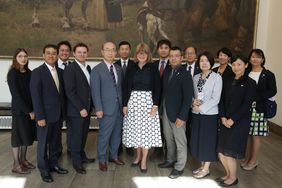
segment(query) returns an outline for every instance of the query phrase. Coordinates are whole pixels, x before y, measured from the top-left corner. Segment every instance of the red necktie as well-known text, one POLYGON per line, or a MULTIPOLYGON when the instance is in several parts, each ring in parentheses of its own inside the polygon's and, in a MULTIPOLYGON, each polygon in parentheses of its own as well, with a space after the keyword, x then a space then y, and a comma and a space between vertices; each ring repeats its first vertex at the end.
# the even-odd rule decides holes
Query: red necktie
POLYGON ((165 61, 161 61, 161 64, 159 72, 160 72, 160 77, 162 77, 164 71, 164 67, 165 61))

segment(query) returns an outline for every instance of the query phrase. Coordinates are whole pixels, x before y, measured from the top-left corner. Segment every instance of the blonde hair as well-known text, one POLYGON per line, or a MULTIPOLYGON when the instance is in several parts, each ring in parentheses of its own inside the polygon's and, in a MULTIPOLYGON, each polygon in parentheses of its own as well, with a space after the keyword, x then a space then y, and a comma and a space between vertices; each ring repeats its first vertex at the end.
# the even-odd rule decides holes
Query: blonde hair
POLYGON ((147 62, 151 62, 152 59, 152 55, 149 47, 146 43, 139 43, 136 48, 134 56, 134 60, 137 62, 138 61, 137 56, 138 53, 143 52, 147 54, 148 55, 147 60, 147 62))

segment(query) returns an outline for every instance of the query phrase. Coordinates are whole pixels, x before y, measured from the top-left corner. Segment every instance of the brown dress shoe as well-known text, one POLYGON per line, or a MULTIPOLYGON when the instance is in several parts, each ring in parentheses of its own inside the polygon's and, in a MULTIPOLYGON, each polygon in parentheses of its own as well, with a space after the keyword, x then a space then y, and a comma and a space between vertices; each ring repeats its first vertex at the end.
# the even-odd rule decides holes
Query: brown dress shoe
POLYGON ((31 172, 29 170, 21 165, 16 165, 18 166, 14 166, 12 169, 13 174, 14 173, 23 174, 28 174, 31 172))
POLYGON ((23 161, 22 160, 21 165, 28 169, 35 169, 36 168, 33 164, 26 160, 27 161, 23 161))
POLYGON ((118 159, 110 159, 109 162, 112 162, 116 164, 117 165, 124 165, 125 164, 122 160, 118 159))
POLYGON ((99 169, 102 171, 107 171, 108 168, 107 163, 104 163, 100 162, 99 165, 99 169))

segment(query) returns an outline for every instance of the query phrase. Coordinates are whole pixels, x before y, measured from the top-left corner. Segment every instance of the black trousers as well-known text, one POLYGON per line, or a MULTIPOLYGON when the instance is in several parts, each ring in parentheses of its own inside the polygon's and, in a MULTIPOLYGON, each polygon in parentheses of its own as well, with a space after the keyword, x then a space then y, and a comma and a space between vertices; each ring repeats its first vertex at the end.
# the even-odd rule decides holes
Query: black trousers
POLYGON ((37 136, 38 140, 37 151, 37 164, 40 171, 41 172, 47 172, 53 167, 58 165, 58 151, 59 153, 58 145, 59 141, 58 141, 60 129, 62 125, 62 120, 58 120, 60 121, 49 123, 48 123, 43 127, 41 127, 37 125, 37 136))
POLYGON ((90 123, 90 116, 89 116, 85 118, 79 117, 68 117, 67 120, 67 124, 68 126, 67 133, 69 148, 71 153, 71 157, 73 162, 73 167, 77 167, 82 165, 82 159, 86 158, 85 150, 86 140, 87 142, 88 131, 90 123))

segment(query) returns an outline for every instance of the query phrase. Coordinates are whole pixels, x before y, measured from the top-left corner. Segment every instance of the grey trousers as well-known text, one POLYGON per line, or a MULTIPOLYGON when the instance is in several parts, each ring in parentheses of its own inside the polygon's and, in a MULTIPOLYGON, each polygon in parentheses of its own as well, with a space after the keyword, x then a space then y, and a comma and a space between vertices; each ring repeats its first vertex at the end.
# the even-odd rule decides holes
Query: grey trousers
POLYGON ((185 167, 187 159, 187 148, 186 127, 186 123, 182 126, 178 128, 176 127, 175 122, 172 122, 168 119, 165 107, 163 109, 163 126, 164 136, 166 141, 167 151, 167 161, 172 162, 176 162, 174 166, 175 169, 179 171, 183 170, 185 167))

